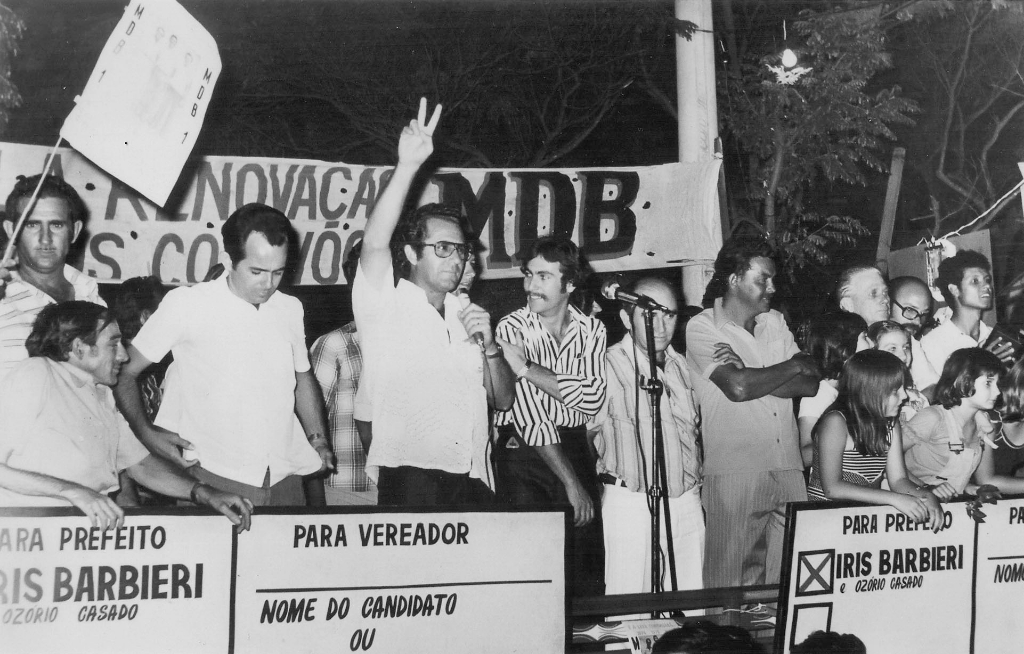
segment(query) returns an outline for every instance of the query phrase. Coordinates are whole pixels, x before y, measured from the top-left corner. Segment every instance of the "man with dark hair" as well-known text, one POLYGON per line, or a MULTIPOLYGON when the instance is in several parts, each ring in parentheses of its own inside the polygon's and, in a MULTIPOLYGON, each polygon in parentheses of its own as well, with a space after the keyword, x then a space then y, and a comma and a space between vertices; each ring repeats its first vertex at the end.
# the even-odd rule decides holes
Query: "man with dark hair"
POLYGON ((305 345, 302 304, 295 298, 276 292, 286 269, 291 224, 282 213, 266 205, 248 204, 233 212, 222 228, 225 250, 232 259, 228 274, 212 281, 170 291, 128 348, 132 359, 121 369, 121 381, 114 390, 119 406, 141 441, 155 453, 186 469, 201 482, 247 497, 257 505, 304 505, 302 475, 333 468, 333 457, 327 437, 322 394, 311 371, 305 345), (173 370, 155 424, 145 417, 138 378, 152 362, 162 360, 169 351, 174 355, 173 370))
POLYGON ((117 383, 119 369, 127 360, 120 330, 104 307, 79 300, 48 305, 40 312, 26 343, 30 358, 18 364, 0 386, 0 506, 75 506, 82 511, 96 528, 120 527, 125 513, 107 495, 118 488, 118 472, 125 469, 130 477, 167 495, 210 506, 244 529, 249 527, 251 504, 239 496, 221 492, 186 476, 151 454, 138 442, 115 407, 109 387, 117 383))
POLYGON ((889 293, 891 301, 889 319, 902 325, 910 336, 912 358, 911 373, 917 389, 924 391, 935 384, 939 377, 938 372, 933 369, 922 348, 920 339, 922 327, 931 319, 932 305, 932 296, 928 285, 921 279, 911 276, 902 276, 891 280, 889 293))
MULTIPOLYGON (((984 255, 970 250, 962 250, 955 255, 945 259, 939 264, 939 273, 936 284, 952 312, 951 317, 933 329, 921 339, 921 346, 928 361, 936 372, 940 374, 950 354, 958 349, 984 346, 992 330, 982 319, 984 312, 992 309, 994 294, 990 263, 984 255)), ((1013 347, 1000 338, 987 347, 1005 363, 1012 363, 1013 347)))
MULTIPOLYGON (((651 592, 651 490, 656 478, 651 407, 646 394, 642 393, 637 401, 638 386, 649 371, 649 353, 654 354, 663 388, 660 405, 667 487, 657 483, 669 498, 671 522, 664 518, 660 540, 661 570, 669 571, 667 525, 671 524, 672 542, 679 590, 691 590, 703 587, 704 521, 700 495, 702 467, 697 414, 685 358, 672 347, 680 301, 676 290, 665 280, 655 277, 643 277, 626 290, 649 297, 667 310, 651 310, 654 342, 647 341, 643 308, 625 305, 618 314, 628 331, 621 341, 608 348, 606 359, 607 373, 607 402, 601 412, 588 422, 588 433, 593 437, 598 456, 597 470, 604 487, 601 502, 604 531, 606 594, 651 592)), ((666 580, 664 590, 672 590, 666 580)))
POLYGON ((463 305, 454 293, 461 278, 470 249, 458 214, 429 205, 407 215, 399 227, 402 208, 417 172, 433 151, 432 135, 441 114, 438 106, 428 122, 424 98, 416 118, 402 131, 398 146, 398 165, 367 221, 359 264, 353 286, 353 311, 361 341, 364 364, 355 411, 367 406, 374 436, 365 467, 371 479, 376 478, 380 506, 448 506, 489 501, 488 407, 506 408, 513 400, 514 378, 494 339, 488 312, 474 304, 463 305), (408 262, 407 274, 395 281, 394 268, 408 262))
MULTIPOLYGON (((36 317, 43 307, 60 301, 81 300, 102 304, 96 281, 65 263, 70 247, 82 231, 85 214, 84 205, 76 191, 61 178, 50 175, 43 179, 39 194, 16 241, 17 266, 9 272, 10 280, 6 285, 0 283, 0 380, 19 362, 28 357, 24 344, 36 317)), ((7 199, 3 225, 7 238, 12 238, 17 221, 40 181, 40 175, 27 178, 21 176, 7 199)))
MULTIPOLYGON (((331 446, 337 458, 336 470, 324 480, 326 503, 330 505, 377 505, 377 487, 365 472, 366 454, 370 446, 368 429, 361 432, 354 418, 354 406, 363 366, 363 361, 358 330, 354 320, 317 339, 310 351, 313 372, 319 384, 326 404, 331 446)), ((350 249, 341 267, 347 283, 351 289, 355 277, 362 245, 359 240, 350 249)))
POLYGON ((735 240, 726 243, 714 265, 720 294, 712 306, 690 320, 686 329, 687 358, 703 420, 704 472, 703 502, 707 521, 704 573, 705 587, 740 586, 779 582, 786 503, 807 500, 792 397, 814 396, 820 376, 810 356, 801 354, 782 315, 769 307, 774 291, 775 264, 767 254, 762 241, 735 240))
POLYGON ((606 329, 600 321, 585 315, 570 303, 570 296, 586 279, 585 263, 576 244, 564 237, 544 237, 535 242, 525 258, 523 268, 527 306, 502 318, 497 327, 498 339, 517 381, 515 401, 510 410, 496 414, 499 435, 495 451, 496 479, 499 499, 511 504, 572 505, 575 528, 571 534, 575 544, 572 565, 576 594, 585 595, 604 593, 602 531, 599 508, 600 489, 596 474, 596 460, 586 432, 586 421, 604 405, 606 389, 605 375, 606 329))

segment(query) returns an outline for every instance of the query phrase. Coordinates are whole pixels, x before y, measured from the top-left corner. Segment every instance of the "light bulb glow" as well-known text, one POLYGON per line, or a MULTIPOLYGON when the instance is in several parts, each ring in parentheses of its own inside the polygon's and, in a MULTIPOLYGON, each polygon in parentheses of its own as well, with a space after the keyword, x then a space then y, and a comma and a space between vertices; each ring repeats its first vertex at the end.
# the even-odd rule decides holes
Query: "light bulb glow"
POLYGON ((791 68, 795 66, 798 62, 796 54, 791 49, 787 48, 782 52, 781 62, 785 68, 791 68))

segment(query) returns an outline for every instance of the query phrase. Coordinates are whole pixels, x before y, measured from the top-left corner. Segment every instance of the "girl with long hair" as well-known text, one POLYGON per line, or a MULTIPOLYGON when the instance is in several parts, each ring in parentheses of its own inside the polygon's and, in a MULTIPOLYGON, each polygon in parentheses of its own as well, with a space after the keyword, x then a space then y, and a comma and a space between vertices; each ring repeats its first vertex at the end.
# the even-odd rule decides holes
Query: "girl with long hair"
POLYGON ((836 402, 822 415, 814 430, 815 451, 808 487, 808 497, 813 500, 853 500, 872 504, 892 506, 919 523, 929 523, 936 533, 943 528, 944 518, 937 497, 908 476, 903 455, 901 430, 897 417, 907 394, 905 388, 909 374, 905 366, 892 354, 876 350, 864 350, 852 356, 846 363, 840 376, 836 402), (887 478, 890 491, 880 488, 883 477, 887 478))
MULTIPOLYGON (((1024 479, 996 473, 995 456, 993 449, 995 434, 987 417, 1000 395, 999 381, 1004 369, 1002 362, 992 353, 981 348, 966 348, 954 351, 946 361, 935 391, 937 405, 923 409, 905 425, 906 462, 909 472, 926 483, 936 485, 936 494, 942 496, 941 485, 946 484, 953 489, 950 495, 973 491, 972 484, 997 486, 1001 491, 1015 494, 1024 493, 1024 479)), ((1018 395, 1016 391, 1009 394, 1012 402, 1017 402, 1018 395)))

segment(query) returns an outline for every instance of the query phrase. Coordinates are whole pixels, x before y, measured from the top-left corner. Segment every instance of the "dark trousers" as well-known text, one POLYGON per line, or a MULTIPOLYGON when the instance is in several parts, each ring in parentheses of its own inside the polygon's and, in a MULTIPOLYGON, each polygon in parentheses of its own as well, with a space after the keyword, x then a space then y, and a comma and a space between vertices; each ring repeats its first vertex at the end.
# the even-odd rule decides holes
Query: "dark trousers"
POLYGON ((417 468, 410 466, 402 466, 397 468, 379 467, 377 486, 378 490, 378 506, 434 506, 485 505, 493 502, 493 495, 484 483, 466 474, 456 474, 438 470, 417 468))
MULTIPOLYGON (((585 427, 573 428, 560 427, 559 430, 562 448, 580 482, 592 500, 594 508, 594 519, 585 526, 572 528, 566 537, 571 543, 571 554, 567 563, 569 567, 570 591, 575 596, 604 595, 604 552, 600 486, 596 472, 596 458, 588 442, 585 427)), ((543 459, 517 435, 513 426, 500 427, 498 441, 494 450, 496 497, 498 502, 518 506, 531 505, 564 507, 570 505, 565 487, 543 459)))

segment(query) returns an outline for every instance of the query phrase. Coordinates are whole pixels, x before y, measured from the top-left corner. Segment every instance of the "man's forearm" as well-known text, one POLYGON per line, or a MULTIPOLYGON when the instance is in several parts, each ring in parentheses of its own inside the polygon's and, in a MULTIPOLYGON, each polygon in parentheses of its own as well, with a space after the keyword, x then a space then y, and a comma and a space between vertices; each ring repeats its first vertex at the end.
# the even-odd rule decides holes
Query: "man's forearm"
POLYGON ((296 414, 307 436, 318 435, 326 439, 328 434, 327 429, 326 411, 319 384, 311 371, 296 374, 296 386, 295 390, 296 414))
POLYGON ((63 498, 62 493, 76 484, 45 474, 13 468, 4 464, 0 464, 0 487, 15 493, 23 495, 41 497, 63 498))
POLYGON ((534 448, 536 452, 563 484, 567 489, 571 487, 580 484, 578 478, 562 448, 560 443, 536 446, 534 448))
POLYGON ((796 376, 777 388, 774 392, 770 393, 773 396, 781 398, 812 397, 817 393, 820 379, 816 376, 805 374, 801 374, 796 376))
POLYGON ((486 357, 487 376, 490 384, 490 396, 492 408, 504 411, 510 409, 515 399, 515 391, 516 379, 514 373, 503 356, 486 357))
POLYGON ((732 366, 725 366, 712 372, 711 379, 726 395, 731 401, 740 402, 756 399, 773 394, 780 388, 805 372, 805 368, 797 361, 791 359, 765 368, 747 368, 738 369, 732 366))
POLYGON ((536 363, 532 363, 526 373, 523 377, 541 391, 560 402, 564 402, 558 383, 558 379, 555 372, 547 368, 536 363))
POLYGON ((164 459, 158 456, 151 455, 127 469, 128 474, 136 481, 161 494, 179 499, 190 499, 190 493, 197 480, 183 474, 164 459))
POLYGON ((156 452, 151 445, 152 425, 146 414, 142 394, 139 386, 138 375, 126 370, 122 370, 116 386, 112 387, 117 407, 128 423, 137 438, 152 451, 156 452))

